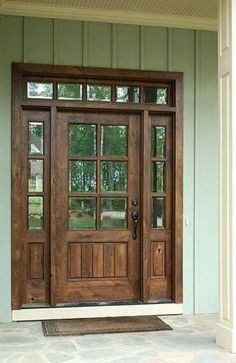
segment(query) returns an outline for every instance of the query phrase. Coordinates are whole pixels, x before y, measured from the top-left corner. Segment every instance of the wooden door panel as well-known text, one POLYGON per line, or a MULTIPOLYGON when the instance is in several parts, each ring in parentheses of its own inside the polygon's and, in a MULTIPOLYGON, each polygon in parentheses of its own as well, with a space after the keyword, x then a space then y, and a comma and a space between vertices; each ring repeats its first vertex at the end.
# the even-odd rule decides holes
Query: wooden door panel
MULTIPOLYGON (((53 249, 56 254, 55 263, 56 273, 53 277, 57 290, 56 304, 71 301, 77 302, 115 300, 140 300, 140 222, 138 226, 138 236, 137 240, 132 240, 132 228, 131 211, 135 208, 139 210, 139 205, 133 208, 131 200, 135 197, 140 201, 140 169, 139 165, 140 153, 140 116, 136 115, 101 113, 66 113, 60 112, 57 118, 57 138, 60 142, 57 147, 57 179, 56 188, 57 202, 55 209, 57 223, 57 235, 53 249), (91 161, 96 164, 96 189, 93 185, 91 192, 70 190, 68 186, 72 179, 68 177, 68 166, 72 160, 82 164, 91 161), (87 155, 83 155, 83 150, 81 155, 71 155, 70 130, 78 130, 85 133, 90 131, 92 139, 91 150, 85 147, 87 155), (114 179, 109 179, 113 188, 118 186, 118 191, 104 190, 102 173, 105 162, 106 168, 117 167, 121 169, 113 174, 114 179), (117 154, 117 145, 113 140, 114 134, 119 131, 127 144, 122 155, 117 154), (81 198, 80 212, 74 212, 68 198, 81 198), (126 204, 126 212, 116 212, 112 203, 126 204), (93 208, 85 212, 86 198, 93 198, 93 208), (68 223, 68 214, 73 216, 72 224, 68 223), (115 227, 109 224, 115 221, 115 227), (104 210, 103 202, 108 209, 104 210), (88 222, 93 224, 86 227, 88 222), (91 124, 90 128, 84 127, 91 124)), ((119 152, 124 149, 121 144, 119 152)), ((92 187, 89 183, 86 188, 92 187)), ((84 140, 80 140, 81 146, 84 140)))

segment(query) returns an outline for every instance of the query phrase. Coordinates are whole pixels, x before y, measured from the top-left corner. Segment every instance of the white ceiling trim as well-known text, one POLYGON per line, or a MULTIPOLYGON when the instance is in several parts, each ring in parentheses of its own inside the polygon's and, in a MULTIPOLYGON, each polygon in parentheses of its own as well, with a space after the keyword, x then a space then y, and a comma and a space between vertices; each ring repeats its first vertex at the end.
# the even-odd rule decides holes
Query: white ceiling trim
POLYGON ((176 15, 155 14, 131 11, 116 11, 97 9, 89 9, 74 7, 52 6, 46 6, 43 4, 21 3, 18 1, 14 1, 8 2, 4 0, 0 0, 0 14, 7 15, 29 16, 36 17, 75 20, 94 21, 101 22, 118 23, 142 25, 156 26, 191 29, 215 31, 217 30, 217 19, 213 18, 176 16, 176 15))

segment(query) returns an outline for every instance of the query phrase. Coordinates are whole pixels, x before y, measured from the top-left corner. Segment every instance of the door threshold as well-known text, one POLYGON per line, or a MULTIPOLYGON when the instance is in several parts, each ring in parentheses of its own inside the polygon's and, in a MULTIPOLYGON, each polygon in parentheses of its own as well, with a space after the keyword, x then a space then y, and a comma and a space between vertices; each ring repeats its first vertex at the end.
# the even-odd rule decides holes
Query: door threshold
POLYGON ((63 319, 72 319, 89 318, 108 317, 131 316, 165 315, 172 315, 183 314, 183 304, 170 303, 166 303, 160 304, 153 303, 149 304, 135 304, 100 306, 92 306, 70 307, 61 307, 39 308, 27 308, 12 311, 12 321, 31 321, 40 320, 63 319))

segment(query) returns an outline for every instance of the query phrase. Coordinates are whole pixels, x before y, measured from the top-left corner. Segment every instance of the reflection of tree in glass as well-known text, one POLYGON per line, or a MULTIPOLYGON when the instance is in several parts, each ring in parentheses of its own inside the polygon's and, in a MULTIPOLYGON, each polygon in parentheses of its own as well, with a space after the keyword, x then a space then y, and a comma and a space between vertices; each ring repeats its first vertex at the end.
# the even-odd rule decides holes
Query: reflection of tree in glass
POLYGON ((70 155, 87 156, 95 156, 96 154, 96 126, 94 125, 82 124, 70 124, 69 127, 69 151, 70 155))
POLYGON ((42 154, 43 152, 43 123, 37 122, 39 123, 30 122, 29 125, 29 152, 31 155, 34 154, 42 154))
POLYGON ((29 86, 28 84, 29 90, 29 95, 30 97, 47 98, 52 98, 53 89, 52 84, 53 83, 41 83, 29 82, 29 86))
POLYGON ((167 102, 167 88, 158 88, 157 91, 157 102, 155 103, 160 104, 166 104, 167 102))
POLYGON ((126 191, 127 189, 127 163, 125 162, 117 162, 113 161, 115 162, 103 162, 102 165, 102 190, 105 191, 126 191))
POLYGON ((162 162, 154 162, 153 165, 153 192, 164 192, 164 163, 162 162))
POLYGON ((127 154, 127 126, 107 126, 103 125, 101 129, 101 147, 102 155, 105 156, 126 156, 127 154))
POLYGON ((70 211, 69 228, 72 229, 95 229, 96 224, 95 220, 96 206, 95 208, 96 198, 77 198, 73 197, 71 198, 70 199, 70 211))
POLYGON ((96 191, 96 162, 94 161, 70 161, 70 191, 75 192, 83 192, 96 191))
POLYGON ((127 226, 127 202, 126 198, 101 198, 101 211, 102 209, 101 218, 101 228, 104 229, 125 229, 127 226))
POLYGON ((165 157, 166 141, 166 131, 165 127, 157 126, 158 127, 153 127, 152 134, 152 149, 153 147, 152 155, 158 157, 165 157))
POLYGON ((87 96, 88 100, 96 101, 110 101, 111 99, 111 86, 99 85, 88 85, 87 88, 87 96))
POLYGON ((60 83, 62 84, 58 84, 58 98, 65 99, 74 99, 81 100, 82 98, 82 84, 70 83, 60 83))

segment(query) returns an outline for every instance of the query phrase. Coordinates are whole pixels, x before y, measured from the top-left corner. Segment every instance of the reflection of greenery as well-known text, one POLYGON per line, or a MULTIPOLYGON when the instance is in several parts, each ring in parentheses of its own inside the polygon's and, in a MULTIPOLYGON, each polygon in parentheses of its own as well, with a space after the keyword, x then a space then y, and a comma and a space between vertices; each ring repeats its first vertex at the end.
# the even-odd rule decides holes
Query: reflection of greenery
POLYGON ((117 97, 117 102, 127 102, 138 103, 139 101, 139 87, 125 86, 118 86, 116 87, 117 97))
POLYGON ((163 157, 165 156, 166 140, 166 131, 165 127, 159 126, 155 126, 157 127, 153 127, 152 134, 153 156, 158 157, 163 157))
POLYGON ((111 101, 111 86, 99 85, 88 85, 87 88, 87 96, 88 100, 97 101, 111 101))
POLYGON ((29 202, 28 200, 29 206, 28 205, 29 210, 29 229, 42 229, 43 227, 43 198, 41 197, 29 197, 29 202))
POLYGON ((69 127, 69 151, 70 155, 85 156, 94 156, 96 153, 96 126, 94 125, 80 124, 70 124, 69 127))
POLYGON ((96 198, 90 198, 92 197, 85 198, 81 197, 75 198, 77 197, 74 197, 70 198, 70 213, 69 228, 72 229, 95 229, 95 220, 96 208, 95 206, 96 198))
POLYGON ((28 86, 29 88, 29 97, 48 98, 52 98, 53 92, 53 90, 52 83, 41 83, 29 82, 28 86))
POLYGON ((82 84, 70 83, 60 83, 62 84, 58 84, 58 98, 67 99, 74 99, 81 100, 82 98, 82 84))
POLYGON ((156 192, 164 192, 164 162, 154 162, 153 165, 153 191, 156 192))
POLYGON ((167 88, 158 88, 157 91, 157 99, 156 103, 159 104, 166 104, 167 102, 167 88))
POLYGON ((117 162, 113 161, 111 162, 103 162, 102 165, 102 190, 105 191, 126 191, 127 189, 127 162, 117 162))
POLYGON ((101 201, 101 211, 102 209, 101 218, 101 228, 104 229, 124 229, 128 226, 126 225, 127 221, 127 202, 126 198, 102 198, 101 201))
POLYGON ((75 192, 81 192, 96 191, 96 162, 94 161, 70 161, 70 191, 75 192))
POLYGON ((126 156, 127 154, 127 126, 102 126, 101 133, 101 147, 102 155, 105 156, 126 156))

